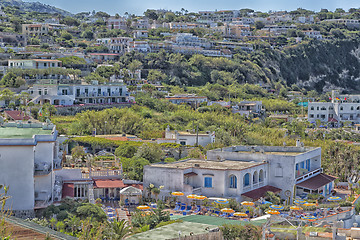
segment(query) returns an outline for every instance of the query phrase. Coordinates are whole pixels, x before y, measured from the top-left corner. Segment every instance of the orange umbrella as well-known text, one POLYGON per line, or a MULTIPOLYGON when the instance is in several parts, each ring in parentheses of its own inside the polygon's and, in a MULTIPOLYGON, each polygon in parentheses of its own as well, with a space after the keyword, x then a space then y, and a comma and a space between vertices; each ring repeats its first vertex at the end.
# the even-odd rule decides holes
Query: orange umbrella
POLYGON ((234 213, 235 211, 233 209, 229 208, 225 208, 221 209, 221 212, 230 213, 234 213))
POLYGON ((275 215, 281 214, 279 213, 281 212, 274 210, 269 210, 265 212, 268 214, 275 215))
POLYGON ((242 204, 240 205, 247 206, 254 206, 254 203, 249 201, 244 201, 240 203, 242 204))
POLYGON ((189 195, 186 197, 189 199, 196 199, 197 195, 193 194, 189 195))
POLYGON ((304 209, 300 208, 302 207, 296 206, 291 206, 290 209, 293 210, 299 210, 299 211, 304 209))
POLYGON ((172 192, 171 194, 174 196, 182 196, 185 194, 181 192, 172 192))
POLYGON ((245 213, 241 212, 236 212, 235 211, 234 216, 247 217, 249 216, 245 213))
POLYGON ((308 206, 306 207, 312 206, 316 206, 316 204, 314 203, 306 203, 304 204, 302 205, 304 206, 308 206))
POLYGON ((142 210, 146 210, 150 209, 150 207, 145 205, 141 205, 137 207, 137 209, 142 210))
POLYGON ((197 196, 196 197, 197 200, 202 200, 207 199, 207 197, 202 195, 199 195, 197 196))

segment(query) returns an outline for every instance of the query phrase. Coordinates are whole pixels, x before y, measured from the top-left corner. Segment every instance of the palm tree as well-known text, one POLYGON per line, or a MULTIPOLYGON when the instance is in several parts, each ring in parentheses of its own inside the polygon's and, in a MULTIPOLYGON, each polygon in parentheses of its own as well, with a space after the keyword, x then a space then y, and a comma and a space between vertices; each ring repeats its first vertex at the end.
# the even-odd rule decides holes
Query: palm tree
POLYGON ((123 219, 119 221, 117 220, 113 220, 115 221, 111 223, 110 226, 113 232, 113 236, 111 239, 119 240, 123 239, 131 233, 131 230, 126 220, 123 219))

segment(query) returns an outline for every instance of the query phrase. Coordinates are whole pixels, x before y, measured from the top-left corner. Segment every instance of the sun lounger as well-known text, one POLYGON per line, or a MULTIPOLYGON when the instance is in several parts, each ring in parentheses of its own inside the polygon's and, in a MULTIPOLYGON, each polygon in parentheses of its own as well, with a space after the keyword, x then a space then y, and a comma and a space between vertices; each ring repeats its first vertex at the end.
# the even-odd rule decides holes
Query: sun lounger
POLYGON ((188 205, 186 210, 185 211, 185 212, 190 213, 192 210, 192 206, 188 205))

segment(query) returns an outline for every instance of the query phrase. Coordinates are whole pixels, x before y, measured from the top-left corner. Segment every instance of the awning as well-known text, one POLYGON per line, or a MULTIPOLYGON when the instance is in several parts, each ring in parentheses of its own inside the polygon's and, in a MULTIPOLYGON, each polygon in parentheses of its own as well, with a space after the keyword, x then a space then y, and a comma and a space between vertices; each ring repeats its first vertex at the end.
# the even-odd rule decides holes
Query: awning
POLYGON ((94 188, 121 188, 125 187, 125 185, 122 180, 116 179, 109 179, 105 180, 94 180, 94 188))
POLYGON ((308 189, 312 190, 316 190, 335 180, 337 178, 323 173, 321 173, 309 179, 297 184, 297 186, 308 189))
POLYGON ((267 185, 266 186, 247 192, 241 195, 250 198, 254 201, 255 201, 265 196, 266 192, 268 191, 272 192, 277 193, 282 191, 282 189, 275 187, 267 185))
POLYGON ((188 172, 190 173, 185 173, 184 176, 186 177, 197 176, 198 174, 194 172, 188 172))
POLYGON ((339 121, 334 118, 330 118, 329 117, 328 122, 337 122, 339 121))
POLYGON ((132 186, 128 186, 130 187, 123 188, 120 192, 120 194, 134 196, 138 195, 142 195, 142 190, 139 189, 132 186))

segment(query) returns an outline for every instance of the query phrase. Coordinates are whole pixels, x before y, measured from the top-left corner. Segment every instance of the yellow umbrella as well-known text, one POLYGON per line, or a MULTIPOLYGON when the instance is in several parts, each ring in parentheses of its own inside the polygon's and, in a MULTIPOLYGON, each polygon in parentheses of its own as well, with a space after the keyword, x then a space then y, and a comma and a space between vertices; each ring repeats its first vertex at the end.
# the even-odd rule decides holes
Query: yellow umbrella
POLYGON ((145 205, 141 205, 136 208, 140 210, 145 210, 150 209, 150 207, 145 205))
POLYGON ((241 212, 236 212, 235 211, 234 216, 244 217, 248 217, 249 216, 245 213, 241 212))
POLYGON ((171 194, 174 196, 182 196, 185 194, 181 192, 172 192, 171 194))
POLYGON ((247 206, 254 206, 254 203, 249 201, 244 201, 240 203, 242 204, 240 205, 247 206))
POLYGON ((202 200, 207 199, 207 197, 202 195, 199 195, 197 196, 196 197, 197 200, 202 200))
POLYGON ((299 210, 299 211, 304 209, 300 208, 302 207, 296 206, 291 206, 290 209, 293 210, 299 210))
POLYGON ((197 195, 193 194, 189 195, 186 197, 189 199, 196 199, 197 195))
POLYGON ((225 208, 221 209, 221 212, 230 213, 234 213, 235 211, 233 209, 229 208, 225 208))
POLYGON ((304 206, 308 206, 306 207, 315 206, 317 205, 314 203, 306 203, 304 204, 302 205, 304 206))
POLYGON ((276 210, 269 210, 265 212, 268 214, 275 215, 281 214, 280 213, 280 212, 276 210))

